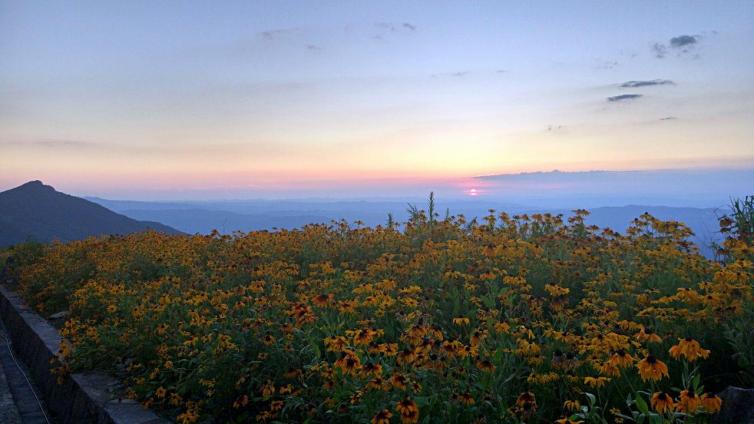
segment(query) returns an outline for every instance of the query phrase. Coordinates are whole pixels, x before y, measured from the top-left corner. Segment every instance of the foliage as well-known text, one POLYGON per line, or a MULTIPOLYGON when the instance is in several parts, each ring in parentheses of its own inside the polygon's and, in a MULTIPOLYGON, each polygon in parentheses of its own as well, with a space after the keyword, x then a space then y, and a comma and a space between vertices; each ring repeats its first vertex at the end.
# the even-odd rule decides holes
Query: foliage
POLYGON ((686 241, 691 232, 683 224, 660 221, 645 213, 623 234, 586 225, 582 209, 567 220, 549 214, 512 216, 492 213, 479 222, 415 209, 401 229, 390 217, 386 227, 352 227, 344 222, 307 226, 299 230, 187 236, 146 233, 48 245, 35 260, 19 268, 20 291, 40 312, 51 313, 70 308, 58 369, 62 379, 70 369, 104 368, 126 381, 130 396, 182 422, 211 421, 408 422, 608 422, 702 422, 721 405, 713 394, 734 376, 751 375, 751 363, 741 359, 739 333, 751 318, 753 269, 747 240, 726 241, 730 259, 723 263, 705 259, 686 241))
POLYGON ((32 241, 19 244, 12 248, 8 248, 0 250, 0 283, 15 283, 19 270, 32 265, 38 261, 44 253, 44 244, 32 241))
POLYGON ((730 205, 731 213, 725 215, 720 218, 720 232, 728 235, 728 245, 720 249, 724 256, 730 253, 731 248, 738 250, 738 256, 748 254, 749 259, 754 259, 754 253, 750 248, 754 243, 754 195, 746 196, 742 199, 732 199, 730 205))

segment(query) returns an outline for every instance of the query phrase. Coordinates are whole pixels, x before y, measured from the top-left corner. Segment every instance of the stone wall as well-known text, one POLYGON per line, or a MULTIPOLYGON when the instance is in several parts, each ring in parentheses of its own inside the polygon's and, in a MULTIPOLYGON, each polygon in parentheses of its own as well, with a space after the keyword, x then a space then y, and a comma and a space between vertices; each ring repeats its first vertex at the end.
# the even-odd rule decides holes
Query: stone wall
POLYGON ((153 412, 130 400, 120 400, 113 394, 119 383, 112 378, 100 373, 74 373, 60 384, 50 370, 50 363, 55 357, 62 339, 58 331, 44 319, 29 308, 15 293, 0 284, 0 318, 4 323, 16 354, 30 370, 30 376, 39 388, 53 419, 58 423, 137 424, 147 424, 168 423, 153 412))

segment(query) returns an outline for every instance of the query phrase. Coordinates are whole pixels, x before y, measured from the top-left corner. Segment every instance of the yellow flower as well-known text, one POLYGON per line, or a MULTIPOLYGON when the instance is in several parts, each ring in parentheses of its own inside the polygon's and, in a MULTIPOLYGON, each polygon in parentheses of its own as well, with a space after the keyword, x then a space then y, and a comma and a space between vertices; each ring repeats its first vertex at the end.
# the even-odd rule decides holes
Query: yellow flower
POLYGON ((536 398, 534 394, 530 392, 524 392, 518 396, 515 406, 514 410, 516 414, 524 418, 531 417, 535 413, 537 409, 537 405, 536 398))
POLYGON ((329 351, 336 352, 340 352, 344 350, 348 345, 348 341, 345 337, 341 336, 335 337, 328 337, 324 339, 325 348, 329 351))
POLYGON ((273 411, 280 411, 284 406, 284 401, 280 400, 274 400, 276 401, 272 401, 270 405, 270 410, 273 411))
POLYGON ((177 422, 181 424, 191 424, 197 422, 199 418, 199 415, 194 408, 190 408, 178 416, 177 417, 177 422))
POLYGON ((495 324, 495 330, 500 333, 508 333, 510 330, 510 326, 508 323, 504 322, 499 322, 495 324))
POLYGON ((401 418, 401 422, 404 424, 410 424, 418 422, 419 416, 419 411, 418 407, 414 401, 409 399, 404 399, 396 404, 396 411, 400 414, 401 418))
POLYGON ((563 405, 563 408, 569 411, 576 411, 580 409, 581 405, 579 401, 577 400, 566 400, 563 405))
POLYGON ((636 336, 637 340, 648 343, 658 343, 662 342, 662 338, 658 335, 649 327, 645 328, 642 328, 636 336))
POLYGON ((598 388, 602 387, 610 381, 610 378, 599 376, 601 377, 593 377, 589 376, 584 378, 584 383, 594 388, 598 388))
POLYGON ((263 339, 263 343, 268 346, 274 344, 275 342, 275 337, 273 336, 268 332, 264 337, 263 339))
POLYGON ((611 362, 607 362, 601 365, 599 370, 601 374, 611 377, 619 377, 620 375, 620 369, 616 366, 610 363, 611 362))
POLYGON ((263 385, 261 390, 262 396, 265 399, 270 397, 275 394, 276 389, 274 384, 270 381, 269 381, 264 385, 263 385))
POLYGON ((383 410, 379 412, 372 418, 371 423, 374 424, 390 424, 390 419, 392 418, 393 414, 388 410, 383 410))
POLYGON ((668 369, 666 364, 650 354, 645 358, 640 361, 637 365, 640 375, 643 381, 651 380, 652 381, 662 380, 663 376, 668 377, 668 369))
POLYGON ((556 424, 580 424, 584 422, 581 420, 575 421, 577 420, 572 420, 566 416, 555 421, 556 424))
POLYGON ((702 396, 701 401, 702 405, 706 412, 711 414, 719 412, 721 408, 722 402, 721 398, 717 396, 710 393, 706 393, 702 396))
POLYGON ((335 297, 331 294, 320 294, 312 298, 312 302, 317 306, 319 307, 323 307, 327 306, 333 299, 335 297))
POLYGON ((615 351, 611 357, 609 361, 610 365, 615 367, 622 368, 627 367, 633 364, 633 357, 629 353, 622 349, 618 349, 620 350, 615 351))
POLYGON ((413 363, 417 358, 417 356, 413 349, 405 348, 397 355, 396 362, 400 365, 409 365, 413 363))
POLYGON ((651 400, 651 405, 653 409, 657 412, 661 414, 665 414, 667 412, 671 412, 675 409, 673 398, 669 395, 663 392, 657 392, 652 395, 651 400))
POLYGON ((454 396, 454 398, 463 404, 467 406, 474 405, 475 401, 471 394, 467 392, 460 394, 454 396))
POLYGON ((570 289, 562 287, 561 287, 557 285, 546 284, 545 286, 545 290, 547 291, 550 296, 555 297, 568 295, 570 291, 570 289))
POLYGON ((699 409, 702 404, 701 398, 695 394, 693 390, 689 389, 690 390, 683 390, 680 394, 679 400, 677 405, 677 409, 682 412, 687 413, 693 414, 699 409))
POLYGON ((710 351, 702 348, 701 347, 698 341, 688 337, 684 339, 679 339, 678 343, 670 348, 669 353, 673 359, 679 359, 683 357, 691 363, 700 358, 705 359, 710 355, 710 351))
POLYGON ((406 377, 400 374, 393 374, 390 379, 390 382, 393 387, 400 389, 405 389, 408 381, 407 381, 406 377))
POLYGON ((383 368, 381 364, 372 362, 368 362, 363 365, 361 370, 364 376, 368 376, 379 377, 382 373, 383 368))
POLYGON ((487 360, 477 360, 476 363, 477 367, 481 370, 487 372, 492 372, 495 370, 495 366, 491 361, 487 360))
POLYGON ((238 409, 244 407, 249 404, 249 399, 248 395, 244 395, 234 401, 233 406, 234 409, 238 409))
POLYGON ((356 372, 361 368, 361 364, 360 360, 354 352, 349 351, 345 351, 341 353, 341 357, 334 364, 335 368, 339 368, 344 374, 352 374, 356 372))
POLYGON ((462 326, 466 326, 470 324, 470 319, 466 317, 455 317, 457 318, 453 318, 453 322, 455 325, 462 326))
POLYGON ((169 403, 172 406, 179 406, 182 402, 182 397, 176 393, 172 393, 170 396, 169 403))
POLYGON ((167 390, 163 387, 158 387, 160 388, 156 389, 155 394, 159 399, 163 399, 166 395, 167 394, 167 390))

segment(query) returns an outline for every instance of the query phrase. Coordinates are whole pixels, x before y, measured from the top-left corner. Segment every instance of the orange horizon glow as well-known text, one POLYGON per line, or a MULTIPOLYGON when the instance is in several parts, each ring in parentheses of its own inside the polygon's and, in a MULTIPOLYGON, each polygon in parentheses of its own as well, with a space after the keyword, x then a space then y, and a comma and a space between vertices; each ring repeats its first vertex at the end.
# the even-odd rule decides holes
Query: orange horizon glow
POLYGON ((238 171, 194 173, 187 170, 167 171, 155 171, 145 170, 142 174, 112 170, 100 170, 79 175, 73 172, 43 171, 32 173, 19 172, 20 177, 14 177, 6 168, 0 176, 0 189, 8 189, 32 180, 40 180, 61 190, 79 194, 95 195, 122 192, 171 192, 207 191, 230 192, 248 190, 264 195, 283 195, 287 192, 303 193, 307 191, 336 193, 346 190, 362 190, 366 197, 374 189, 390 187, 407 190, 430 191, 434 187, 444 187, 460 195, 471 197, 481 197, 487 194, 487 182, 474 178, 479 176, 554 171, 573 172, 601 170, 616 171, 627 171, 689 169, 746 169, 754 167, 754 159, 739 158, 714 161, 668 161, 646 162, 642 164, 633 162, 596 164, 590 163, 532 168, 522 166, 502 168, 502 171, 490 170, 481 170, 470 175, 461 171, 451 172, 392 172, 337 170, 325 172, 301 171, 293 173, 270 172, 258 173, 247 173, 238 171))

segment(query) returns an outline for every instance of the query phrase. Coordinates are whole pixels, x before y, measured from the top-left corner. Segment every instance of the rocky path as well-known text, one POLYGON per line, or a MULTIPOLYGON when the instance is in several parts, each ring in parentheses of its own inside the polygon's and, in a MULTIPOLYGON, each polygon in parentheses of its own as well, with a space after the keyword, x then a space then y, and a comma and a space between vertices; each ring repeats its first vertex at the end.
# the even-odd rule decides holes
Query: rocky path
POLYGON ((36 397, 34 390, 24 375, 27 371, 22 369, 23 365, 17 364, 13 357, 5 331, 0 322, 0 424, 49 424, 40 404, 36 397))

